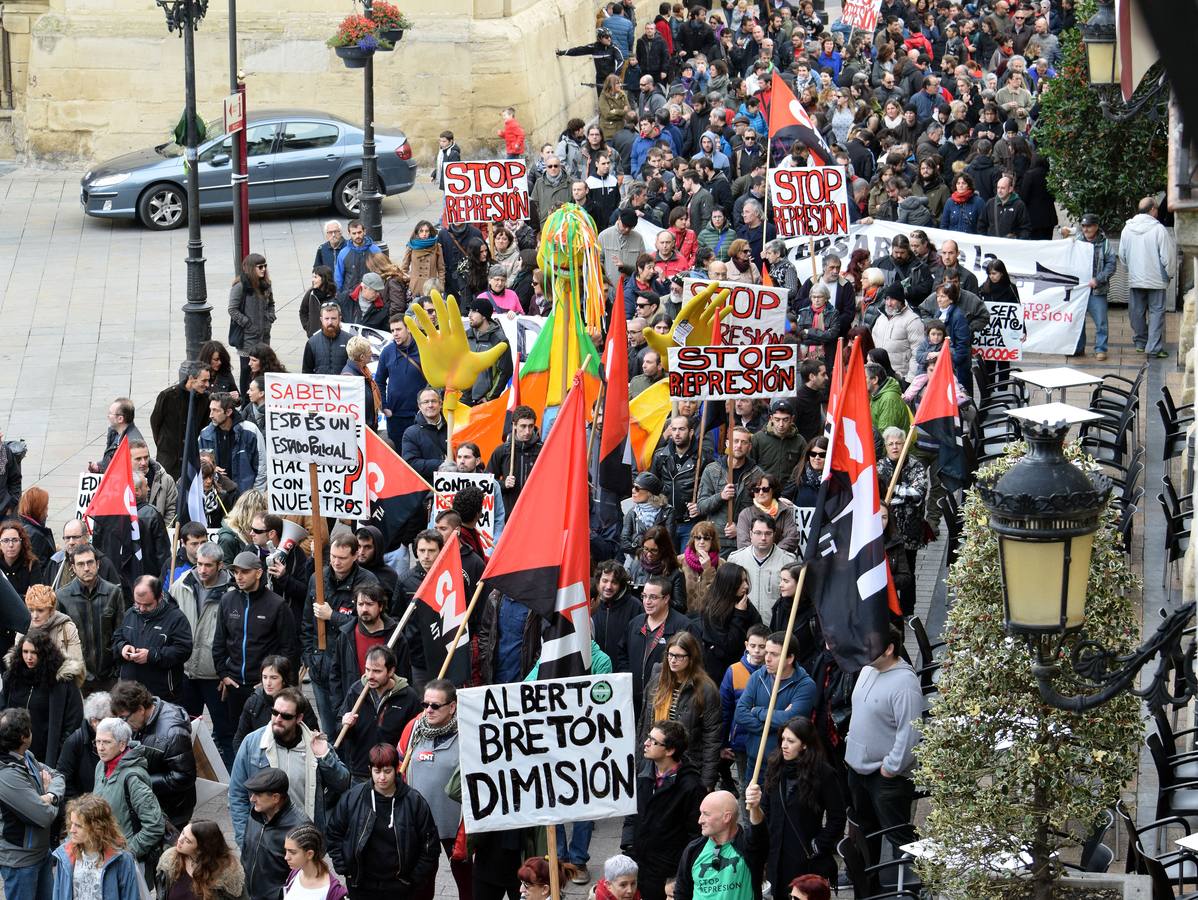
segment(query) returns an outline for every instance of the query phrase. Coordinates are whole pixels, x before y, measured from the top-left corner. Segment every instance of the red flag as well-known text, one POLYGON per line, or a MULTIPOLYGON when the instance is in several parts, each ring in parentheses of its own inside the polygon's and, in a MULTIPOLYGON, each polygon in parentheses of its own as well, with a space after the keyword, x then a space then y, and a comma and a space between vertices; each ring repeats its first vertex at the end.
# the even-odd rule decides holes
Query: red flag
POLYGON ((885 552, 869 396, 859 341, 854 343, 839 396, 828 403, 832 413, 829 455, 824 470, 811 533, 818 538, 808 543, 818 613, 829 648, 845 671, 855 672, 881 654, 887 643, 890 610, 899 608, 885 552))
POLYGON ((939 477, 944 481, 947 490, 955 490, 964 484, 965 472, 963 438, 957 392, 957 385, 952 364, 949 341, 945 339, 914 418, 913 426, 919 426, 919 431, 937 445, 940 469, 939 477))
POLYGON ((763 259, 761 270, 762 280, 762 286, 774 286, 774 283, 771 276, 770 276, 768 263, 763 259))
POLYGON ((826 165, 832 158, 832 153, 807 113, 783 79, 775 77, 773 83, 769 124, 770 139, 780 145, 783 153, 788 152, 793 142, 798 141, 808 149, 812 162, 816 165, 826 165))
POLYGON ((550 620, 549 634, 542 643, 540 678, 568 677, 590 671, 589 558, 589 510, 585 394, 580 375, 575 377, 574 385, 564 403, 482 576, 488 585, 550 620))
MULTIPOLYGON (((456 534, 447 541, 413 597, 420 605, 414 615, 417 619, 424 651, 426 667, 430 673, 440 671, 460 626, 465 622, 469 599, 465 592, 459 541, 456 534)), ((457 685, 464 685, 470 676, 471 661, 469 652, 462 652, 470 643, 469 628, 463 630, 447 676, 457 685)))
POLYGON ((622 498, 631 492, 631 471, 628 444, 630 429, 627 326, 624 316, 623 280, 619 280, 604 351, 604 375, 606 383, 599 450, 598 485, 622 498))
POLYGON ((107 556, 121 573, 124 586, 131 589, 133 581, 143 574, 141 540, 137 511, 130 451, 127 437, 122 439, 90 503, 84 512, 84 516, 94 520, 92 527, 92 543, 102 553, 107 556))
POLYGON ((431 490, 431 485, 371 429, 367 429, 366 440, 367 482, 368 499, 372 501, 380 501, 431 490))

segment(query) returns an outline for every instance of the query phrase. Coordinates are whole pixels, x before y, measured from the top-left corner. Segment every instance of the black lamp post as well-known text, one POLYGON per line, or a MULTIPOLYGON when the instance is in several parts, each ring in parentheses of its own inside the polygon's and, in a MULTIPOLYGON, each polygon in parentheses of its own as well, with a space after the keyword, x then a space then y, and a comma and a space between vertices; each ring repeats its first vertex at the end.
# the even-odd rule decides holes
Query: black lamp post
POLYGON ((1159 94, 1168 91, 1168 77, 1163 72, 1154 85, 1128 103, 1112 104, 1110 97, 1121 87, 1120 59, 1117 36, 1117 25, 1113 0, 1098 0, 1098 11, 1079 28, 1085 45, 1090 87, 1099 93, 1101 110, 1105 118, 1114 122, 1125 122, 1146 109, 1152 118, 1157 119, 1166 114, 1159 94))
MULTIPOLYGON (((370 239, 386 249, 382 241, 381 216, 381 194, 378 189, 377 158, 374 135, 374 72, 373 65, 375 53, 367 55, 364 72, 364 113, 362 169, 362 177, 359 203, 361 220, 370 239)), ((373 19, 372 0, 363 0, 365 18, 373 19)))
POLYGON ((1195 694, 1194 644, 1184 651, 1180 642, 1196 608, 1193 602, 1170 614, 1151 639, 1132 653, 1119 656, 1084 637, 1085 608, 1093 541, 1112 487, 1109 479, 1098 473, 1085 473, 1064 456, 1062 447, 1069 426, 1032 423, 1022 427, 1030 452, 994 483, 979 483, 980 495, 990 514, 990 528, 998 535, 1005 627, 1010 635, 1024 637, 1033 656, 1032 671, 1045 704, 1077 713, 1100 706, 1125 690, 1154 702, 1181 701, 1195 694), (1057 659, 1066 636, 1077 636, 1069 658, 1074 677, 1088 684, 1086 693, 1065 695, 1054 685, 1061 672, 1057 659), (1141 689, 1131 687, 1141 669, 1159 654, 1161 658, 1150 684, 1141 689), (1168 688, 1171 674, 1180 692, 1168 688))
POLYGON ((196 103, 194 33, 207 11, 208 0, 155 0, 164 13, 169 33, 179 31, 183 39, 185 63, 185 157, 187 164, 187 205, 188 241, 186 301, 184 305, 186 348, 188 359, 197 359, 201 345, 211 339, 211 306, 207 304, 205 266, 200 229, 199 190, 197 164, 199 137, 196 121, 196 103))

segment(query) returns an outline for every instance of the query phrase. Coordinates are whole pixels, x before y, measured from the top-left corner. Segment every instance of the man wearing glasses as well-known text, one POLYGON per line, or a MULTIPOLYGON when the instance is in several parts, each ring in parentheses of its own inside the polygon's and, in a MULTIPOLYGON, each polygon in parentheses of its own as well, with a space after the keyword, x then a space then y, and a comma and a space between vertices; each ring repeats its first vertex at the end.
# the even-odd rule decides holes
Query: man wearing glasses
POLYGON ((229 806, 237 844, 243 845, 250 809, 250 792, 246 785, 253 776, 265 769, 278 769, 288 776, 287 794, 293 804, 300 809, 323 831, 327 817, 325 799, 326 789, 334 799, 350 787, 350 773, 324 734, 312 731, 303 720, 310 707, 298 688, 287 687, 275 695, 269 724, 249 733, 240 746, 229 777, 229 806))
POLYGON ((335 268, 337 255, 344 245, 344 238, 341 223, 336 220, 329 220, 324 226, 325 242, 318 246, 313 266, 327 266, 331 271, 335 268))

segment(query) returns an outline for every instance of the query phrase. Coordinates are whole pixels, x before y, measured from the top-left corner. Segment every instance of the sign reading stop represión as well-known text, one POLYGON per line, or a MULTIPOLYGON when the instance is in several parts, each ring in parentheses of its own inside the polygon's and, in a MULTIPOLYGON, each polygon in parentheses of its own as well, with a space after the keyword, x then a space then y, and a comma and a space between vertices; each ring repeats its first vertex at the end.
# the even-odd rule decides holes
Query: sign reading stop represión
POLYGON ((669 349, 669 395, 673 399, 728 400, 769 397, 793 397, 798 389, 799 347, 794 344, 768 344, 763 346, 693 346, 673 347, 669 349))
POLYGON ((768 174, 768 182, 777 236, 784 240, 810 239, 844 236, 849 233, 849 218, 847 180, 843 169, 839 167, 812 167, 801 169, 771 169, 768 174))
POLYGON ((460 161, 445 163, 443 171, 444 193, 444 220, 447 225, 485 223, 507 221, 521 221, 529 218, 529 197, 527 179, 527 163, 522 160, 493 160, 489 161, 460 161))

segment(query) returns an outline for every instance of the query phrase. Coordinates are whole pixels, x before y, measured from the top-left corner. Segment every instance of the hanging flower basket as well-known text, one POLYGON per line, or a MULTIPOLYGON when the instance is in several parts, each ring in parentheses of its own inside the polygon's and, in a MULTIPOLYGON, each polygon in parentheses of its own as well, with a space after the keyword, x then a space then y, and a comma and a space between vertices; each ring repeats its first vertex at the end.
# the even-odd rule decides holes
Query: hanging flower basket
POLYGON ((398 42, 402 39, 405 30, 401 28, 385 28, 380 31, 381 37, 392 45, 386 48, 388 51, 394 49, 394 44, 398 42))
POLYGON ((334 47, 337 57, 341 58, 346 67, 352 69, 364 68, 367 62, 373 54, 374 50, 366 50, 354 45, 355 46, 334 47))
POLYGON ((380 36, 393 44, 401 39, 405 30, 411 28, 411 23, 396 6, 386 0, 374 0, 371 5, 371 18, 379 32, 380 36))

